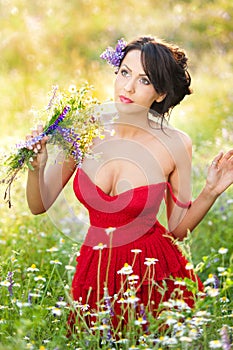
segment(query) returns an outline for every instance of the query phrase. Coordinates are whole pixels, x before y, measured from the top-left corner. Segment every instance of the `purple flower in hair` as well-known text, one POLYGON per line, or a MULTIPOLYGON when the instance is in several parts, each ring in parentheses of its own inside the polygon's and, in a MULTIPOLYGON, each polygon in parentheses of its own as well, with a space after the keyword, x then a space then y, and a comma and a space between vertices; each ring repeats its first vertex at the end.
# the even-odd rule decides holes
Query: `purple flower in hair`
POLYGON ((105 60, 111 65, 115 67, 119 67, 120 65, 120 63, 124 55, 124 53, 123 51, 127 44, 125 40, 122 38, 121 40, 120 38, 114 50, 112 47, 108 47, 99 57, 105 60))

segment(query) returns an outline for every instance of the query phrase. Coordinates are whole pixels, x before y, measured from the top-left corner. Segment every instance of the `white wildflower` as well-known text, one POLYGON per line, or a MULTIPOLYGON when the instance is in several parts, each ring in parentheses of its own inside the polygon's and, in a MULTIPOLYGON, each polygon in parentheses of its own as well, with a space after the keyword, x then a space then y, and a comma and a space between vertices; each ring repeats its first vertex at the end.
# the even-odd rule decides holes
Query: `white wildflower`
POLYGON ((32 272, 39 271, 39 270, 34 263, 33 265, 32 263, 31 267, 27 268, 28 273, 29 272, 32 272))
POLYGON ((193 338, 185 336, 183 336, 178 339, 182 342, 186 342, 191 343, 193 340, 193 338))
POLYGON ((218 253, 223 255, 227 253, 228 251, 228 249, 223 247, 221 247, 218 251, 218 253))
POLYGON ((187 283, 183 280, 177 280, 174 282, 174 286, 175 285, 185 286, 186 284, 187 283))
POLYGON ((132 266, 131 266, 127 263, 125 263, 123 267, 122 266, 121 270, 118 270, 117 273, 119 274, 128 275, 132 273, 133 273, 132 266))
POLYGON ((155 265, 157 261, 158 263, 159 260, 155 258, 145 258, 146 262, 145 260, 144 264, 148 265, 146 266, 155 265))
POLYGON ((73 94, 75 94, 77 92, 77 88, 76 85, 72 84, 71 84, 68 89, 69 92, 73 94))
POLYGON ((139 279, 139 276, 137 275, 133 275, 135 274, 128 276, 128 280, 130 281, 134 281, 139 279))
POLYGON ((207 288, 205 289, 207 293, 210 297, 215 297, 219 295, 219 293, 220 293, 218 288, 214 288, 207 286, 209 287, 205 287, 207 288))
POLYGON ((194 267, 192 263, 188 262, 185 267, 186 270, 192 270, 194 267))
POLYGON ((93 250, 104 250, 102 249, 107 248, 107 245, 102 243, 100 243, 96 246, 93 246, 93 250))
POLYGON ((213 340, 209 342, 209 346, 211 349, 222 348, 222 344, 220 340, 213 340))
POLYGON ((207 277, 207 281, 206 279, 203 284, 206 285, 213 283, 215 283, 215 276, 213 274, 209 274, 208 279, 207 277))
POLYGON ((56 259, 57 260, 52 260, 51 259, 50 264, 55 265, 62 265, 62 261, 61 263, 60 261, 56 259))
POLYGON ((8 287, 12 284, 8 281, 6 280, 1 282, 0 283, 1 287, 2 286, 8 287))
POLYGON ((44 277, 40 275, 33 278, 35 279, 33 280, 37 281, 41 281, 46 282, 46 278, 44 278, 44 277))
POLYGON ((59 307, 64 307, 68 304, 64 301, 58 301, 57 303, 56 301, 56 306, 59 307))
POLYGON ((112 233, 117 229, 114 227, 109 227, 105 229, 106 234, 109 235, 111 234, 109 233, 112 233))
POLYGON ((137 254, 142 252, 142 250, 140 249, 131 249, 131 252, 137 254))
POLYGON ((134 321, 135 326, 136 325, 140 325, 145 324, 148 322, 141 317, 138 318, 138 319, 134 321))
POLYGON ((31 304, 27 302, 23 302, 17 301, 16 304, 20 309, 24 307, 28 307, 32 305, 31 304))
POLYGON ((133 304, 139 301, 140 299, 134 295, 132 295, 128 297, 125 301, 127 303, 133 304))
POLYGON ((56 247, 52 247, 50 248, 45 250, 48 252, 57 252, 59 249, 56 247))
POLYGON ((53 307, 51 310, 52 314, 55 316, 61 316, 62 312, 61 309, 57 308, 58 307, 53 307))

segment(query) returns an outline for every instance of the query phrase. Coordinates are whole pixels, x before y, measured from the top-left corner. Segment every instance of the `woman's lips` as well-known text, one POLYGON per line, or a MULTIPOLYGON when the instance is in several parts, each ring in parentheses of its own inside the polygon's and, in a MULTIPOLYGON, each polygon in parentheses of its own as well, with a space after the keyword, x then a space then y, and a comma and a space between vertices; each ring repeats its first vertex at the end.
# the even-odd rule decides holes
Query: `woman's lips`
POLYGON ((130 99, 122 95, 119 96, 121 102, 124 103, 128 103, 126 104, 132 103, 134 102, 130 99))

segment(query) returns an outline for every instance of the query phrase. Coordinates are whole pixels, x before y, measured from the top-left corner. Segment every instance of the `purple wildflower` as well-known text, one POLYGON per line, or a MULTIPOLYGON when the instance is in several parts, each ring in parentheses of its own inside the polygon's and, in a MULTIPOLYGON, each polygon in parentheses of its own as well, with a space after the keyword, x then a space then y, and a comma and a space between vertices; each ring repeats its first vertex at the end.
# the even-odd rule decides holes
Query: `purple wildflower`
POLYGON ((46 110, 52 109, 51 108, 53 104, 53 102, 55 98, 58 88, 58 86, 53 86, 52 95, 52 96, 46 108, 46 110))
POLYGON ((28 303, 28 304, 32 304, 32 296, 30 291, 29 290, 28 297, 28 301, 27 299, 28 303))
POLYGON ((111 316, 114 316, 114 312, 110 301, 111 298, 108 293, 108 289, 106 288, 104 288, 104 300, 106 308, 109 312, 110 317, 111 316))
POLYGON ((24 163, 25 160, 25 156, 22 156, 18 161, 19 166, 22 167, 24 163))
POLYGON ((72 148, 71 154, 75 160, 78 165, 82 160, 83 158, 83 154, 80 148, 80 145, 78 141, 80 140, 80 136, 74 132, 75 131, 71 128, 62 128, 59 126, 58 125, 57 130, 61 135, 63 139, 67 142, 71 144, 71 148, 72 148))
POLYGON ((107 336, 106 337, 107 341, 110 341, 112 338, 111 330, 110 327, 107 331, 107 336))
MULTIPOLYGON (((15 146, 19 149, 26 148, 31 146, 37 143, 42 140, 44 136, 47 136, 52 133, 56 130, 60 122, 62 122, 67 114, 70 110, 70 107, 66 106, 63 110, 62 112, 54 122, 54 123, 49 126, 45 131, 31 139, 31 140, 26 141, 25 143, 18 144, 15 146)), ((23 159, 20 159, 21 162, 23 162, 23 159)))
POLYGON ((146 324, 144 324, 144 332, 147 332, 148 330, 147 318, 146 316, 144 304, 140 304, 140 309, 139 313, 143 320, 144 321, 146 321, 146 324))
POLYGON ((222 346, 223 350, 230 350, 231 348, 230 338, 229 338, 227 326, 223 325, 220 332, 222 342, 222 346))
POLYGON ((124 53, 123 51, 127 44, 125 40, 122 38, 121 40, 120 38, 114 50, 112 47, 108 47, 99 57, 105 60, 111 65, 115 67, 119 67, 122 59, 124 55, 124 53))
POLYGON ((51 132, 52 132, 57 129, 58 126, 60 122, 62 122, 67 114, 70 110, 70 107, 66 106, 63 110, 61 114, 58 117, 53 124, 52 124, 46 129, 44 133, 40 134, 44 136, 51 134, 51 132))
POLYGON ((217 275, 214 274, 213 276, 214 278, 214 288, 217 289, 220 287, 220 282, 217 276, 217 275))
POLYGON ((13 295, 13 283, 14 285, 13 276, 13 272, 9 271, 11 272, 8 272, 8 274, 7 278, 10 284, 8 287, 8 290, 11 298, 13 295))

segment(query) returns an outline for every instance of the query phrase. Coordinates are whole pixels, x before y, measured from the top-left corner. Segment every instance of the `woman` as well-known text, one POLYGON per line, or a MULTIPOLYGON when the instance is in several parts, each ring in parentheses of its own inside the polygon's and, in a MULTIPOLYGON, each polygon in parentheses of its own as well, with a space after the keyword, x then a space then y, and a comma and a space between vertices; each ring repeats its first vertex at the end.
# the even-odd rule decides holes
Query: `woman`
MULTIPOLYGON (((186 134, 169 126, 164 119, 185 96, 190 94, 190 76, 187 70, 187 59, 184 52, 177 47, 149 37, 142 37, 130 43, 122 50, 116 74, 114 99, 118 117, 114 126, 115 133, 113 137, 106 132, 105 139, 94 140, 93 151, 103 155, 98 159, 85 159, 81 169, 77 170, 74 180, 74 190, 77 197, 90 213, 90 227, 79 255, 77 268, 72 285, 72 297, 82 304, 89 304, 91 311, 102 309, 103 301, 108 306, 116 317, 113 321, 116 325, 120 314, 127 320, 127 307, 122 308, 122 304, 141 304, 156 315, 161 301, 167 300, 172 296, 184 300, 188 306, 193 307, 195 296, 183 286, 177 287, 176 279, 190 278, 197 282, 198 289, 202 290, 201 282, 187 266, 187 262, 173 240, 181 240, 198 225, 220 194, 233 183, 233 150, 217 155, 209 168, 206 183, 199 196, 191 204, 191 140, 186 134), (168 222, 167 230, 157 220, 161 202, 165 199, 168 222)), ((34 149, 38 154, 33 163, 34 171, 28 170, 27 199, 32 214, 42 214, 51 206, 76 169, 74 160, 63 161, 62 157, 44 173, 47 160, 46 137, 34 149)), ((42 131, 40 127, 29 138, 42 131)))

